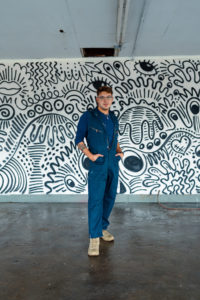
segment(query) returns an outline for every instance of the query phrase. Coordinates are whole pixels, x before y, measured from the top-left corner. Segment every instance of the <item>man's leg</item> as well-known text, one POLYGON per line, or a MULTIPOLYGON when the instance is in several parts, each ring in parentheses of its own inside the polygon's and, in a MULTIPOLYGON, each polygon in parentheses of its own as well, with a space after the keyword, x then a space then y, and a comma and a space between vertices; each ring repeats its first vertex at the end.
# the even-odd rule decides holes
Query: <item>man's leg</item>
POLYGON ((106 186, 106 180, 107 174, 106 169, 104 165, 96 165, 93 163, 88 175, 88 216, 89 232, 90 238, 94 238, 101 237, 102 235, 102 222, 103 206, 103 202, 104 194, 106 186))
POLYGON ((112 168, 109 168, 108 173, 105 191, 103 202, 103 209, 102 226, 103 230, 106 230, 109 224, 109 220, 108 220, 111 213, 112 209, 113 208, 116 196, 118 183, 118 176, 119 170, 118 165, 113 165, 112 168))

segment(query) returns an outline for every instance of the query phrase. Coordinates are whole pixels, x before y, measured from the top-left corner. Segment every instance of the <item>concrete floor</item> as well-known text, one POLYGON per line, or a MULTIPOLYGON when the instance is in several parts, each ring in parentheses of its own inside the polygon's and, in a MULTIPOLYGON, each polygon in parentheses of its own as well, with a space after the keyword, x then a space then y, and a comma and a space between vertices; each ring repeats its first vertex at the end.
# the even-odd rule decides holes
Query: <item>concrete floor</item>
POLYGON ((101 256, 94 258, 87 257, 88 240, 87 227, 87 203, 0 203, 0 300, 7 300, 121 300, 200 300, 200 260, 199 256, 200 250, 200 210, 184 211, 167 210, 154 203, 116 203, 111 218, 110 230, 115 236, 115 241, 110 243, 101 242, 101 256))

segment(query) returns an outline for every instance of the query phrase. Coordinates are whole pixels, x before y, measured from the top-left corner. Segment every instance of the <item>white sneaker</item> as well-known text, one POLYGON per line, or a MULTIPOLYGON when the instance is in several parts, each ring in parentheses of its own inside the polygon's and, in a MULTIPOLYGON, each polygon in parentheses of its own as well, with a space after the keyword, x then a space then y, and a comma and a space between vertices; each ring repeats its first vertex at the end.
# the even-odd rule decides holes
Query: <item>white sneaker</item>
POLYGON ((91 256, 97 256, 99 255, 99 251, 100 239, 98 238, 90 238, 90 241, 88 251, 88 255, 91 256))
POLYGON ((105 241, 113 241, 114 240, 114 236, 106 230, 104 230, 102 231, 103 235, 101 238, 105 241))

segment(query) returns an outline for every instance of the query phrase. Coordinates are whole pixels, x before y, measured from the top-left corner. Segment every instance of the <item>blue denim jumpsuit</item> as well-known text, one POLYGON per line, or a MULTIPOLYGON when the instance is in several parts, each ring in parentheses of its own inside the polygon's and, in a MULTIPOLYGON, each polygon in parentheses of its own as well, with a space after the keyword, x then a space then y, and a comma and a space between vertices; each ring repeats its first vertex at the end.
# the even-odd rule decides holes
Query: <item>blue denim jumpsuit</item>
POLYGON ((105 156, 99 158, 94 162, 90 161, 90 164, 88 176, 88 214, 89 232, 90 238, 102 237, 102 229, 106 229, 108 227, 109 223, 108 219, 114 204, 116 196, 118 181, 119 165, 120 156, 115 156, 116 152, 118 137, 118 121, 113 112, 108 112, 114 125, 114 131, 112 143, 109 145, 108 137, 104 126, 99 115, 98 108, 90 111, 88 122, 88 133, 86 138, 87 140, 88 147, 92 154, 101 154, 105 156))

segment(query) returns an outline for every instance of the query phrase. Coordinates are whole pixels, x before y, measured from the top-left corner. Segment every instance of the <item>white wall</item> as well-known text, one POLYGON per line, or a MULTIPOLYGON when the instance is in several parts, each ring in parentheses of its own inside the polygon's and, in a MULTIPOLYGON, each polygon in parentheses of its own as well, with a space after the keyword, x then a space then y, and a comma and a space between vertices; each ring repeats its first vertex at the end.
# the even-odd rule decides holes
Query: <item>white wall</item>
POLYGON ((121 147, 125 154, 124 159, 120 164, 120 171, 118 192, 130 194, 165 194, 200 194, 200 57, 168 57, 138 57, 133 60, 129 58, 117 59, 89 59, 17 61, 1 61, 0 66, 0 194, 73 194, 87 194, 87 161, 81 152, 75 147, 74 142, 78 121, 82 113, 88 109, 96 106, 95 99, 96 87, 107 84, 113 88, 115 99, 112 108, 118 116, 120 124, 119 140, 121 147))

